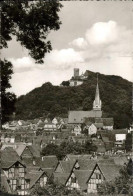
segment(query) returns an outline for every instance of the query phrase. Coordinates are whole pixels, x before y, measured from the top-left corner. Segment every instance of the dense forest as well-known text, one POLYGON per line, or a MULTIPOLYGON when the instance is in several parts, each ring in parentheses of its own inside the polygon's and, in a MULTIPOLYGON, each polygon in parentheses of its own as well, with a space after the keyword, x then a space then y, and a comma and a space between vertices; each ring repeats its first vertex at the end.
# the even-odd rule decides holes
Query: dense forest
MULTIPOLYGON (((54 86, 49 82, 44 84, 40 87, 33 90, 27 94, 21 96, 17 99, 16 108, 16 119, 32 119, 40 117, 48 117, 52 118, 56 116, 67 117, 69 110, 92 110, 93 101, 95 96, 96 85, 97 81, 96 73, 88 71, 88 78, 82 85, 74 87, 66 86, 54 86)), ((115 124, 115 128, 124 128, 128 127, 131 122, 132 118, 132 83, 118 76, 111 75, 111 76, 107 75, 99 74, 99 82, 100 96, 102 103, 103 117, 114 117, 115 124)))

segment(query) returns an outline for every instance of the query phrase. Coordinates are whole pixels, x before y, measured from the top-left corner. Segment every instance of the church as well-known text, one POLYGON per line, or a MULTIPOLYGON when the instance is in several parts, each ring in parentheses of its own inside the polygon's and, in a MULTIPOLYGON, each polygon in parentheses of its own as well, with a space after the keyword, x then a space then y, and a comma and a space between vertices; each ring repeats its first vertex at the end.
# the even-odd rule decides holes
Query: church
POLYGON ((98 76, 97 78, 97 82, 96 89, 95 98, 93 102, 93 106, 92 110, 88 111, 69 111, 68 114, 68 123, 72 125, 82 124, 85 123, 86 119, 89 119, 89 121, 93 121, 91 122, 98 126, 99 125, 103 128, 101 129, 113 130, 113 127, 114 123, 113 118, 102 118, 102 102, 100 98, 100 95, 98 81, 98 76))

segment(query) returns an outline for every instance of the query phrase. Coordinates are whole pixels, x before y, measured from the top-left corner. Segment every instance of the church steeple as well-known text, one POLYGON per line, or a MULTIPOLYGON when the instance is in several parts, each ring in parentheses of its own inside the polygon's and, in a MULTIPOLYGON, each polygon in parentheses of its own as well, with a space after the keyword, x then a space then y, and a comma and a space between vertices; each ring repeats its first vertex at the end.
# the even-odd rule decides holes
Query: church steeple
POLYGON ((93 110, 101 110, 102 103, 100 99, 100 96, 98 82, 98 73, 97 75, 97 83, 96 90, 95 99, 93 103, 93 110))

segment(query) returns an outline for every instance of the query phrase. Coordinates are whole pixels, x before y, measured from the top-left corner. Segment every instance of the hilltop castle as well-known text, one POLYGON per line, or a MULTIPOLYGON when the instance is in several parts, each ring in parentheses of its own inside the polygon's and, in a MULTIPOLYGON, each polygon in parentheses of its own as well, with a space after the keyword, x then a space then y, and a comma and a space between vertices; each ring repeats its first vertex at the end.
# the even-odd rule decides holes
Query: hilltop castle
POLYGON ((79 68, 74 68, 74 73, 73 77, 69 80, 70 84, 70 86, 77 86, 82 84, 87 78, 85 75, 86 74, 81 73, 83 74, 79 75, 79 68))

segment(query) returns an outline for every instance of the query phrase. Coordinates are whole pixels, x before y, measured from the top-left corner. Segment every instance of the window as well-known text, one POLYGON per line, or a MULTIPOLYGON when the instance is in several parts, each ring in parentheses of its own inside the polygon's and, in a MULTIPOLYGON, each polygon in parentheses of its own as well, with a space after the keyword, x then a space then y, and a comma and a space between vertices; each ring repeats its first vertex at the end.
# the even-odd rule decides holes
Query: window
POLYGON ((13 191, 15 191, 17 186, 17 180, 15 179, 13 179, 9 182, 11 182, 11 187, 13 191))
POLYGON ((8 177, 10 178, 14 177, 14 170, 15 172, 14 168, 10 168, 8 172, 8 177))
POLYGON ((24 177, 24 168, 22 167, 23 168, 19 168, 19 175, 20 177, 24 177))
POLYGON ((43 187, 46 185, 47 181, 47 177, 45 176, 43 177, 41 177, 40 180, 40 186, 43 187))
POLYGON ((24 190, 25 188, 25 179, 21 179, 21 189, 24 190))
POLYGON ((76 183, 76 177, 71 177, 71 181, 72 183, 76 183))
POLYGON ((77 84, 76 80, 75 82, 74 80, 74 86, 78 85, 77 84))

